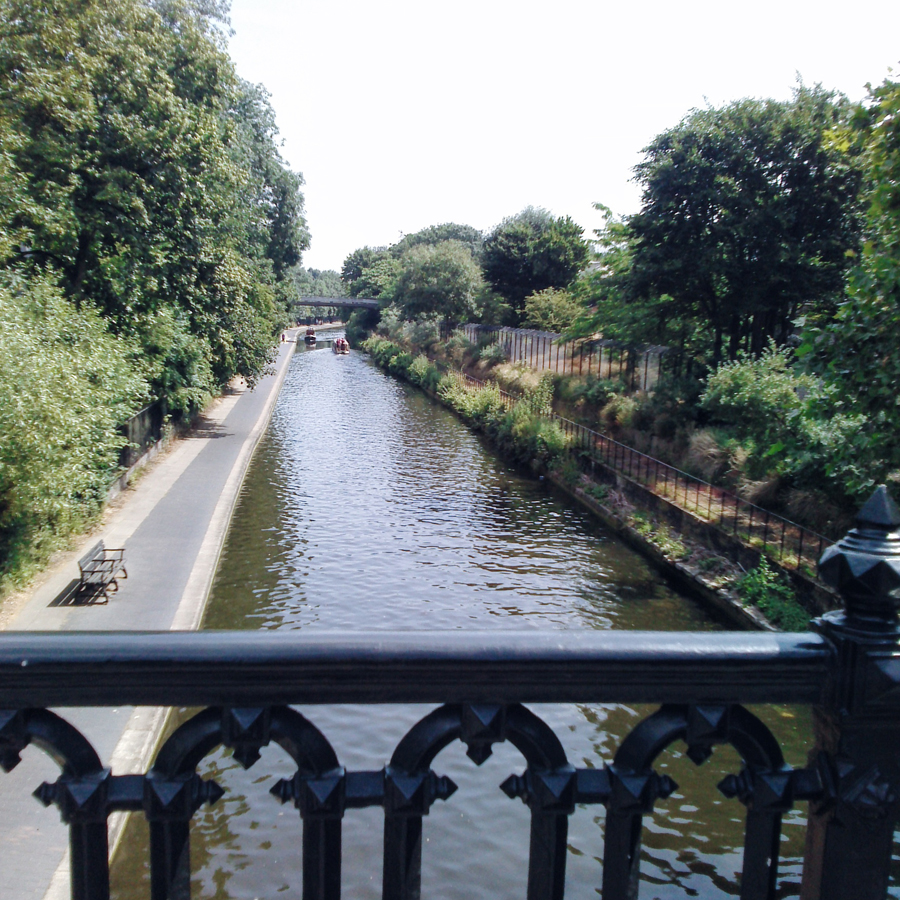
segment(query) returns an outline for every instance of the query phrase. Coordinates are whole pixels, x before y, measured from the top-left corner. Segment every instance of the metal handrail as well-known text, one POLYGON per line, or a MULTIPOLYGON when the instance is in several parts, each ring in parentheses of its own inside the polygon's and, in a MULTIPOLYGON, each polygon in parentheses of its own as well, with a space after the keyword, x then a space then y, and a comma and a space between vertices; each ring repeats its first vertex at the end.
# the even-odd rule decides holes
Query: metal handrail
POLYGON ((771 633, 593 632, 563 630, 550 632, 417 632, 370 635, 233 632, 146 632, 0 633, 0 709, 20 706, 229 705, 292 703, 527 702, 676 702, 688 696, 700 702, 818 702, 830 661, 830 650, 816 635, 771 633))

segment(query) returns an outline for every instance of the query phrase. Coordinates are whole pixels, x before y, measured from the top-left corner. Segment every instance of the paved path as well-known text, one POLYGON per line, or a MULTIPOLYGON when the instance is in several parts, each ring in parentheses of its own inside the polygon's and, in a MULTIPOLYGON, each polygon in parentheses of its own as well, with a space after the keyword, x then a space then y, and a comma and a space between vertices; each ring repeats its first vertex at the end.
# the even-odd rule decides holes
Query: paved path
MULTIPOLYGON (((265 377, 254 390, 233 389, 217 402, 194 430, 150 466, 147 473, 121 497, 102 528, 52 570, 11 622, 10 630, 150 630, 198 628, 229 522, 250 458, 266 427, 296 344, 291 341, 281 344, 274 374, 265 377), (100 537, 109 547, 125 547, 128 577, 106 605, 75 606, 66 602, 78 577, 77 558, 100 537)), ((65 900, 68 896, 67 833, 55 808, 44 809, 30 794, 44 780, 54 781, 60 771, 40 750, 28 747, 19 766, 7 775, 0 772, 0 900, 65 900)), ((146 771, 153 755, 156 732, 163 718, 162 709, 64 709, 59 712, 83 732, 116 775, 146 771)), ((121 815, 110 821, 112 839, 122 824, 121 815)))

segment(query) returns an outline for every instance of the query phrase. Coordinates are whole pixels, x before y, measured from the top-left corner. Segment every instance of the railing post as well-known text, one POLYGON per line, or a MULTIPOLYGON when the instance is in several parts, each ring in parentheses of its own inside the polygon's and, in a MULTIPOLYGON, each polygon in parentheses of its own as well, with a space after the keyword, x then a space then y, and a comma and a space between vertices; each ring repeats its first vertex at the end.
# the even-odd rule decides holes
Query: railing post
POLYGON ((900 578, 900 513, 882 485, 860 511, 855 529, 824 553, 819 563, 820 577, 840 591, 845 610, 826 614, 813 625, 835 647, 835 665, 821 705, 815 709, 816 743, 812 758, 822 775, 823 797, 811 803, 801 898, 805 900, 881 900, 887 895, 893 832, 900 807, 900 634, 898 619, 900 578))

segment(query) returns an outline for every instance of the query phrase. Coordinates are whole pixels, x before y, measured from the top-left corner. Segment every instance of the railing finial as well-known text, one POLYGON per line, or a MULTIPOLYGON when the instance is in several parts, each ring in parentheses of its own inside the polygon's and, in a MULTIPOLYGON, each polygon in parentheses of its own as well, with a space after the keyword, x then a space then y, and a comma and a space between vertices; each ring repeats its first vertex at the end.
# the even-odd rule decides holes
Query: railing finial
POLYGON ((867 629, 893 628, 897 624, 900 599, 900 511, 888 493, 886 486, 880 485, 858 513, 855 527, 840 541, 826 550, 819 562, 819 573, 824 581, 838 590, 842 596, 848 620, 867 629))

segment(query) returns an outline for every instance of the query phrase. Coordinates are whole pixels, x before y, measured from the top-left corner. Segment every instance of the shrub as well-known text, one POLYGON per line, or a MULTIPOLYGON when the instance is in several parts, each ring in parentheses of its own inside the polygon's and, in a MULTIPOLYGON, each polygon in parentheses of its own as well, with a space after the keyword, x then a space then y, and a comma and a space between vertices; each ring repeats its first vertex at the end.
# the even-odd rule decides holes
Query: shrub
POLYGON ((723 365, 708 378, 706 388, 700 399, 700 407, 715 419, 733 426, 738 436, 751 439, 767 454, 775 454, 788 434, 795 431, 806 398, 820 392, 819 381, 808 375, 796 375, 789 365, 789 351, 772 345, 756 359, 745 356, 723 365))
POLYGON ((495 366, 507 362, 508 356, 500 341, 485 345, 479 350, 479 360, 485 363, 489 366, 495 366))
POLYGON ((470 341, 462 330, 456 329, 451 335, 444 344, 444 352, 448 358, 458 366, 463 367, 469 360, 473 360, 477 353, 477 345, 470 341))
POLYGON ((811 617, 799 602, 793 589, 782 574, 775 572, 770 566, 766 557, 762 556, 758 565, 739 581, 737 587, 738 594, 745 605, 755 605, 773 624, 786 631, 803 631, 807 629, 811 617))
POLYGON ((50 283, 37 279, 26 283, 0 284, 0 580, 15 582, 27 576, 70 534, 84 528, 100 510, 111 481, 118 470, 119 452, 125 442, 117 427, 146 400, 146 384, 135 361, 139 354, 133 346, 110 335, 102 318, 84 302, 79 311, 50 283))
POLYGON ((411 382, 429 391, 435 391, 441 379, 440 373, 435 366, 424 354, 419 354, 408 368, 407 376, 411 382))
POLYGON ((603 408, 600 414, 601 420, 608 426, 613 426, 624 428, 631 426, 639 403, 635 397, 623 395, 614 395, 603 408))

